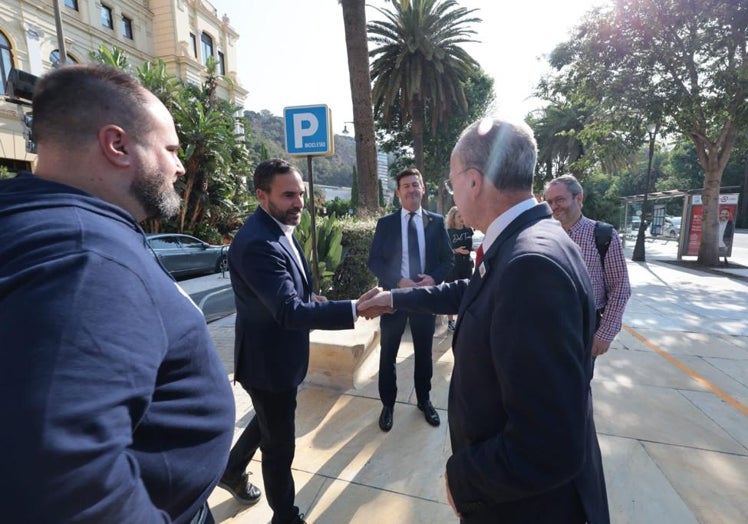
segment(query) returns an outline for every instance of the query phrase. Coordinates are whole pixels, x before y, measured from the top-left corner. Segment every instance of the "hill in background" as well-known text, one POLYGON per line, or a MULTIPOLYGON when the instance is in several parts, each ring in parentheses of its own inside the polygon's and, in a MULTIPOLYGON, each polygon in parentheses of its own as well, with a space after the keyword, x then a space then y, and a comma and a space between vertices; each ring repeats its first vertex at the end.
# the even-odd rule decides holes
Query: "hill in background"
MULTIPOLYGON (((299 167, 303 174, 305 181, 307 176, 307 157, 291 157, 285 153, 284 123, 282 117, 276 116, 266 110, 259 112, 246 110, 243 115, 249 120, 251 127, 250 149, 254 152, 254 158, 263 158, 263 146, 268 158, 277 157, 285 159, 299 167)), ((351 187, 353 170, 356 161, 355 146, 355 138, 344 135, 334 135, 334 142, 335 155, 331 157, 314 157, 313 161, 314 179, 315 183, 332 186, 351 187)))

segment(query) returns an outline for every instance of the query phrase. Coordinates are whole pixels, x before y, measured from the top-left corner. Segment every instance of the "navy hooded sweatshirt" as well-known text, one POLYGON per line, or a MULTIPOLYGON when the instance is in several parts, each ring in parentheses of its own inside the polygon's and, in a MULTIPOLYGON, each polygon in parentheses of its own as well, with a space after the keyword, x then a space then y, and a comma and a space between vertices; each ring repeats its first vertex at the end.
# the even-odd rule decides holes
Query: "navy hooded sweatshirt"
POLYGON ((234 402, 227 376, 212 343, 201 312, 155 260, 137 223, 122 209, 73 188, 24 173, 13 179, 0 181, 0 428, 0 518, 3 522, 188 523, 204 503, 224 471, 233 434, 234 402))

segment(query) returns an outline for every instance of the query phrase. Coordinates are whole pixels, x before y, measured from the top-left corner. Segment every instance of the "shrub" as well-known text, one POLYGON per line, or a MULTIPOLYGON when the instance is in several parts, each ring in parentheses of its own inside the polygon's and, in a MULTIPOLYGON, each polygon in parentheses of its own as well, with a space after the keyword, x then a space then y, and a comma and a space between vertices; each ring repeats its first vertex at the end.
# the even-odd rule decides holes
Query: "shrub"
MULTIPOLYGON (((330 288, 333 275, 342 258, 342 230, 340 221, 333 215, 329 217, 316 217, 316 234, 319 271, 319 285, 321 294, 326 295, 330 288)), ((307 209, 303 209, 301 220, 295 231, 296 236, 303 248, 304 254, 311 267, 313 266, 311 228, 311 216, 307 209)))
POLYGON ((332 290, 327 293, 328 299, 352 299, 357 298, 366 291, 376 285, 377 281, 373 274, 368 270, 368 257, 376 226, 377 218, 358 219, 350 218, 339 222, 343 230, 342 240, 343 252, 342 259, 336 270, 332 279, 332 290))

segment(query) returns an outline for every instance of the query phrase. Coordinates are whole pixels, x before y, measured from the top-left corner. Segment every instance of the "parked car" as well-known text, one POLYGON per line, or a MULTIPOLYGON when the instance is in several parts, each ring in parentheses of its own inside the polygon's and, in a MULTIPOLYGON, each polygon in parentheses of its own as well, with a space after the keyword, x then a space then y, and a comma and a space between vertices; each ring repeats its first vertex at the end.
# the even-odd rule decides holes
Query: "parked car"
MULTIPOLYGON (((667 216, 664 218, 664 222, 661 227, 658 236, 667 238, 671 239, 675 239, 679 238, 680 232, 681 221, 681 217, 671 216, 667 216)), ((647 232, 647 234, 651 236, 652 226, 650 223, 647 232)))
POLYGON ((680 236, 681 222, 681 217, 673 216, 671 217, 669 216, 665 218, 665 223, 663 227, 662 234, 663 235, 670 238, 677 238, 680 236))
POLYGON ((211 273, 227 270, 228 266, 227 254, 228 246, 213 245, 192 236, 183 234, 147 234, 147 240, 155 256, 173 276, 178 277, 211 273))

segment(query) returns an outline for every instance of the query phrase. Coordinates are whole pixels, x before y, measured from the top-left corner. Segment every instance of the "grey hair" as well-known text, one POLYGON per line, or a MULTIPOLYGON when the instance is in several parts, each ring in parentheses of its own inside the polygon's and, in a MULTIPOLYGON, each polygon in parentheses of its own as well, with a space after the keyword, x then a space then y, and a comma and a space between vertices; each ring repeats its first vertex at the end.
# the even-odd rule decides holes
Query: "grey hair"
POLYGON ((565 185, 573 197, 576 197, 578 195, 583 194, 583 189, 577 178, 572 175, 568 174, 567 175, 563 175, 553 179, 551 181, 547 182, 544 188, 544 192, 548 190, 550 187, 561 184, 565 185))
POLYGON ((461 134, 453 150, 453 154, 459 158, 466 167, 472 167, 480 171, 484 177, 488 178, 496 188, 502 191, 523 190, 531 190, 537 157, 537 145, 532 130, 524 123, 513 123, 497 119, 485 118, 470 125, 461 134))

